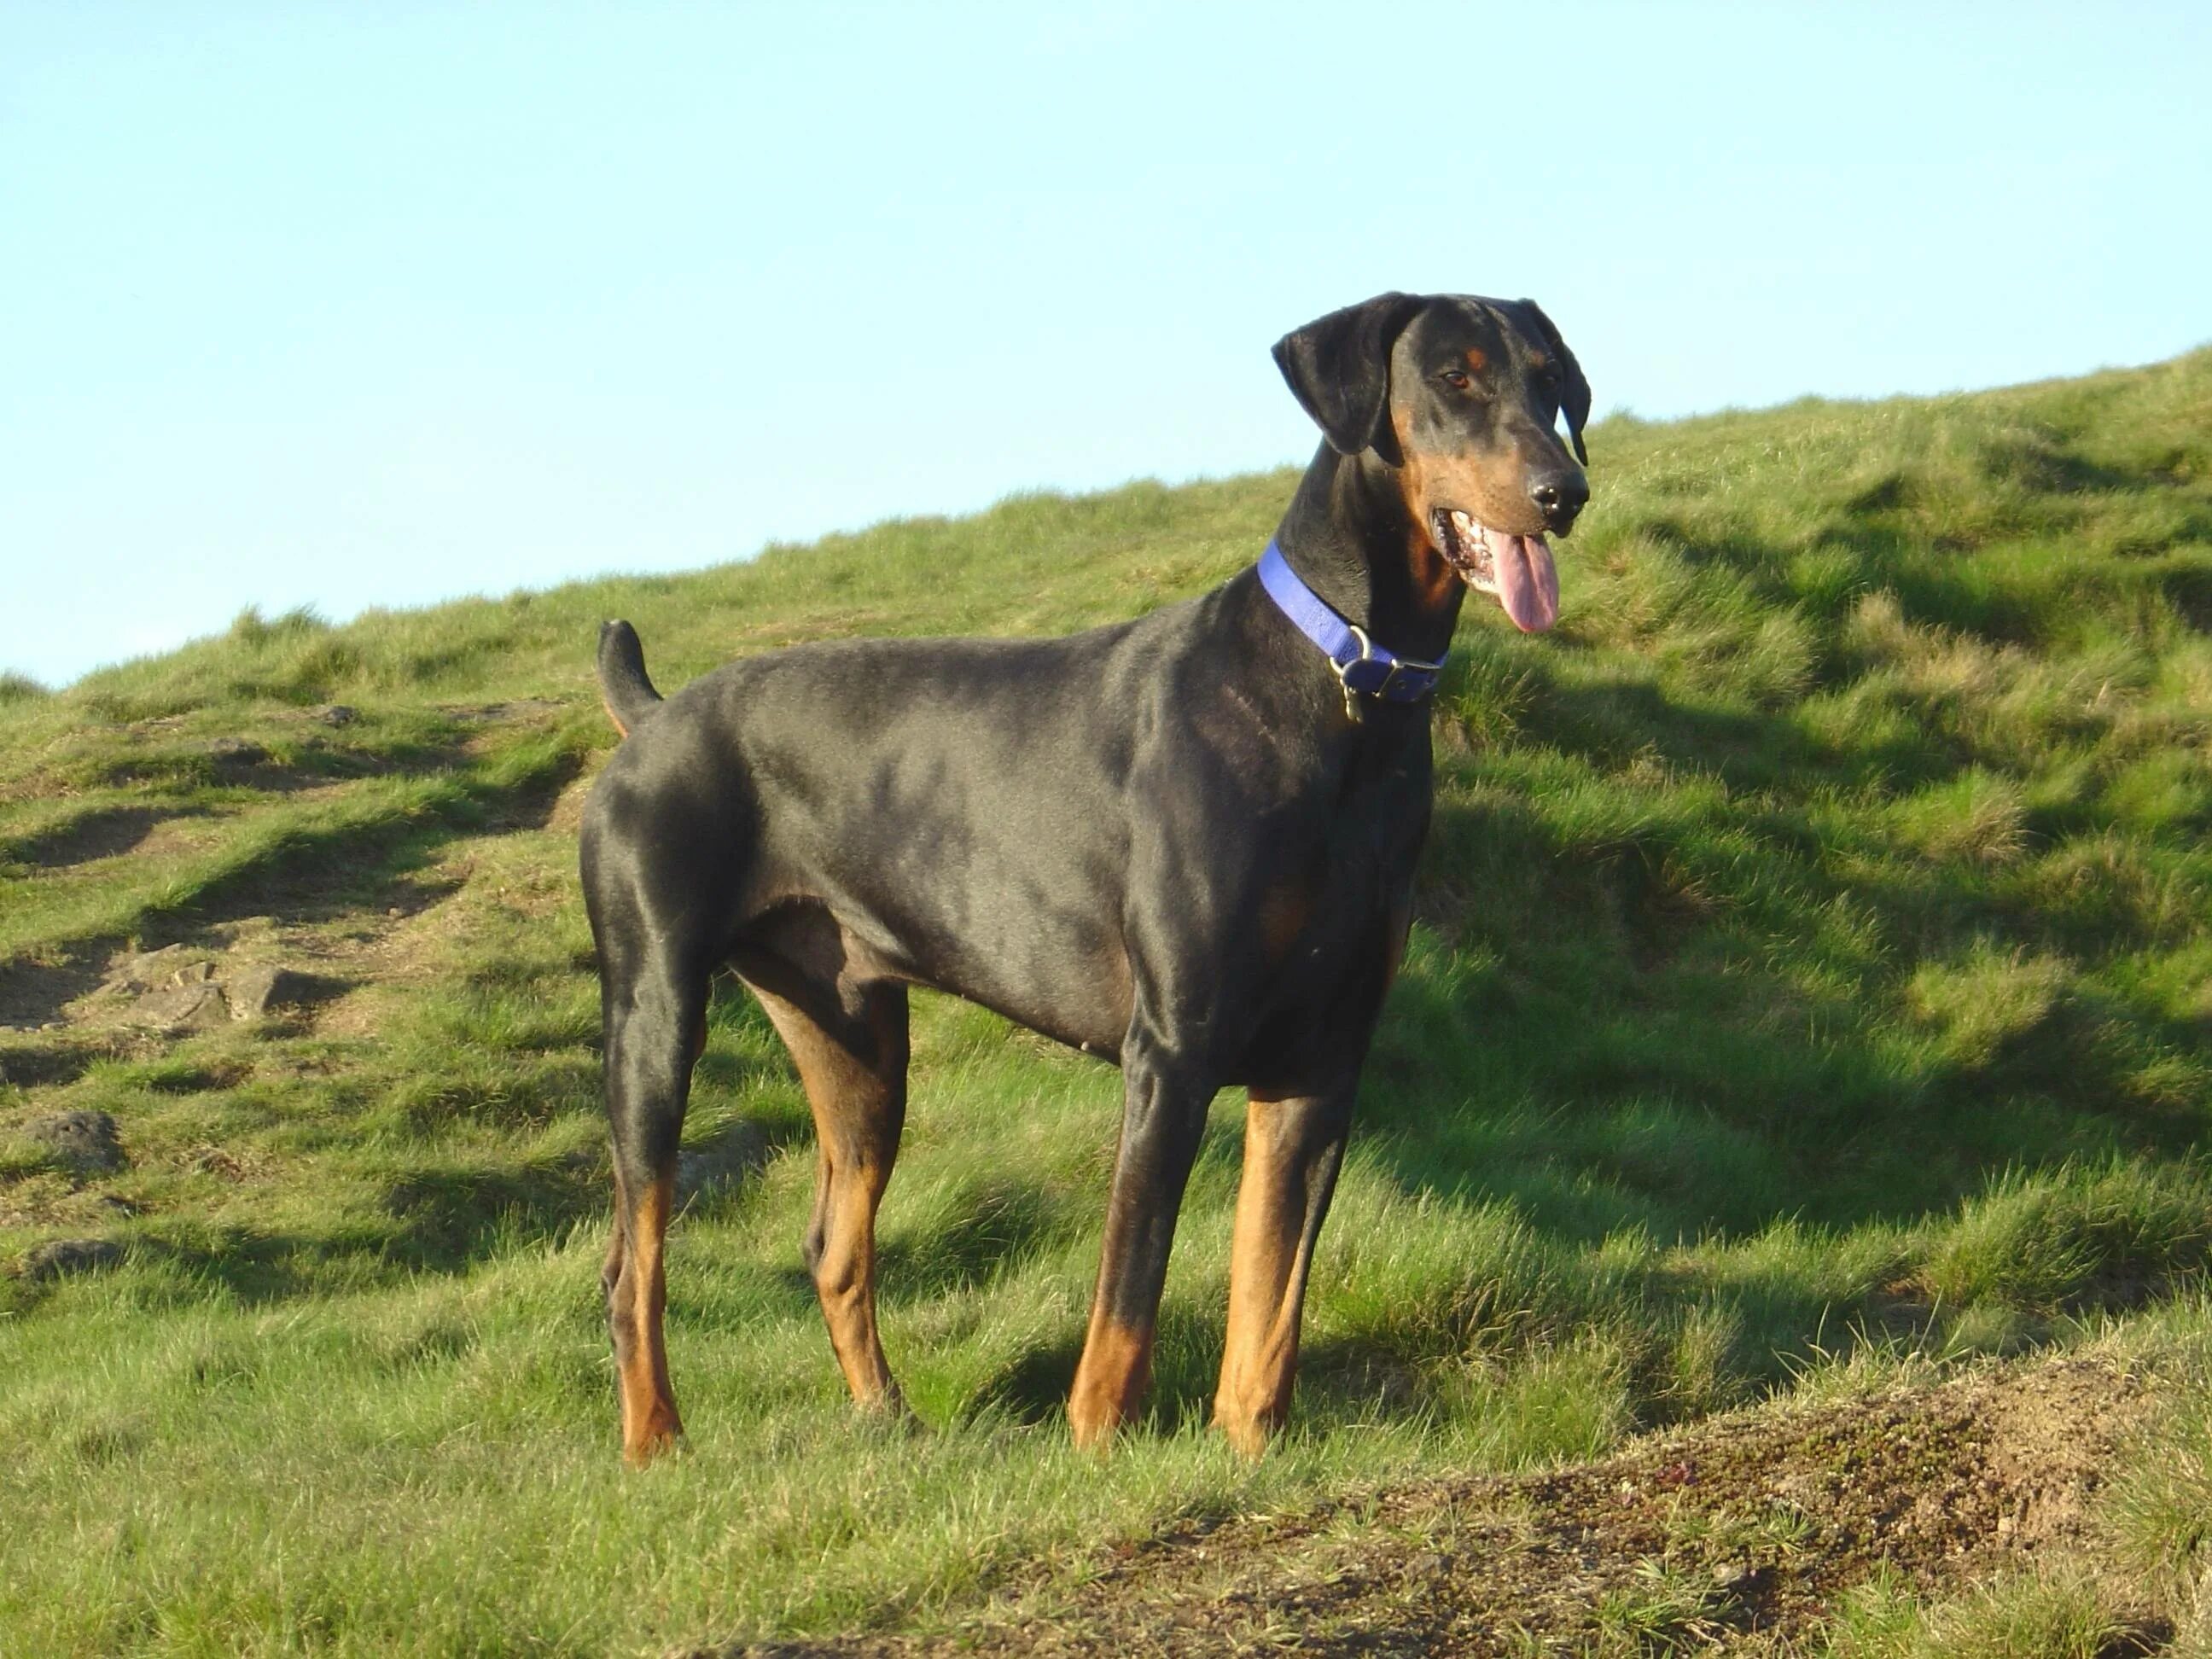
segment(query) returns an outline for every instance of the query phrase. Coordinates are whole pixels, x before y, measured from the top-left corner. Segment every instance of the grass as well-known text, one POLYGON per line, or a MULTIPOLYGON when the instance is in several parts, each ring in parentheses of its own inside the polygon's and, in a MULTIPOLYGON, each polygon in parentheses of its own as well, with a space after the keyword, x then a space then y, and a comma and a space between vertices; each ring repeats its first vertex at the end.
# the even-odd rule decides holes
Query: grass
MULTIPOLYGON (((329 624, 246 612, 228 633, 57 690, 0 684, 0 1259, 58 1237, 120 1240, 123 1266, 63 1279, 1 1279, 0 1649, 31 1651, 611 1650, 927 1620, 1011 1573, 1076 1573, 1168 1517, 1295 1507, 1323 1492, 1433 1469, 1537 1465, 1849 1367, 1853 1352, 1947 1358, 2063 1341, 2106 1315, 2187 1320, 2212 1244, 2212 353, 2150 368, 1971 396, 1600 425, 1589 434, 1596 502, 1563 555, 1564 621, 1537 641, 1471 607, 1435 715, 1440 791, 1412 948, 1368 1072, 1354 1147, 1316 1273, 1297 1428, 1279 1453, 1246 1466, 1202 1432, 1220 1334, 1239 1114, 1218 1103, 1186 1207, 1164 1310, 1153 1420, 1103 1467, 1070 1453, 1058 1410, 1079 1341, 1117 1111, 1116 1077, 954 1002, 920 1000, 912 1122, 884 1217, 885 1343, 927 1430, 909 1438, 855 1427, 797 1260, 812 1162, 802 1095, 759 1013, 738 994, 718 1000, 686 1141, 748 1171, 696 1198, 674 1235, 671 1337, 692 1451, 640 1479, 621 1473, 595 1281, 606 1207, 590 945, 571 875, 577 793, 611 742, 588 678, 597 620, 631 617, 666 688, 730 655, 834 633, 1060 632, 1194 593, 1250 560, 1288 495, 1291 474, 1011 501, 974 520, 904 521, 690 576, 606 581, 329 624), (161 1039, 94 1017, 112 963, 162 945, 307 968, 338 993, 313 1010, 161 1039), (46 1112, 112 1112, 131 1163, 92 1181, 56 1169, 25 1131, 46 1112)), ((2071 1644, 2094 1623, 2069 1580, 1962 1613, 1865 1610, 1859 1651, 1962 1650, 2018 1602, 2071 1644)), ((1616 1620, 1628 1644, 1690 1632, 1659 1584, 1616 1620)), ((2142 1512, 2205 1504, 2179 1474, 2142 1512)))
POLYGON ((2125 1628, 2099 1586, 2075 1571, 2010 1575, 1930 1609, 1885 1579, 1876 1579, 1850 1599, 1830 1632, 1827 1659, 2106 1659, 2106 1656, 2142 1653, 2146 1649, 2125 1641, 2125 1628))

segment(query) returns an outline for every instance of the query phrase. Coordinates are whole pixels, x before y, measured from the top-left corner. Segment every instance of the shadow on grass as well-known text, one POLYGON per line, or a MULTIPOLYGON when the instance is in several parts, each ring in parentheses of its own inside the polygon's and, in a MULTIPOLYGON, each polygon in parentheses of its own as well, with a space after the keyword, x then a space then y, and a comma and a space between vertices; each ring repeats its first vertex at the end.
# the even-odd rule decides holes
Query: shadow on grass
POLYGON ((958 1192, 945 1214, 920 1228, 902 1224, 898 1233, 884 1240, 878 1250, 879 1294, 886 1305, 924 1302, 987 1285, 1000 1275, 1097 1225, 1097 1206, 1091 1195, 1059 1193, 1043 1182, 1004 1174, 972 1180, 958 1192))
POLYGON ((1538 691, 1524 724, 1544 747, 1446 761, 1416 912, 1444 948, 1416 954, 1394 992, 1364 1089, 1363 1122, 1386 1130, 1396 1174, 1407 1190, 1516 1201, 1544 1228, 1584 1239, 1638 1225, 1662 1237, 1753 1231, 1790 1217, 1839 1226, 1912 1218, 1954 1205, 2004 1170, 2105 1155, 2186 1156, 2202 1129, 2202 1084, 2212 1076, 2212 1024, 2116 991, 2100 972, 2172 948, 2174 924, 2151 902, 2100 889, 2174 879, 2128 868, 2042 877, 2035 863, 2068 843, 2030 833, 2016 852, 1933 857, 1908 843, 1886 814, 1899 783, 1966 778, 1972 756, 1942 740, 1883 732, 1817 746, 1789 715, 1685 703, 1653 682, 1580 684, 1562 678, 1538 691))
POLYGON ((417 1271, 463 1273, 502 1243, 556 1237, 583 1218, 605 1212, 608 1204, 606 1185, 594 1159, 580 1158, 555 1163, 416 1170, 392 1182, 384 1206, 398 1225, 381 1248, 386 1259, 417 1271))
POLYGON ((330 1295, 336 1288, 434 1275, 462 1275, 492 1255, 524 1243, 550 1241, 606 1209, 605 1178, 592 1159, 494 1168, 421 1170, 401 1176, 387 1189, 381 1216, 356 1217, 314 1231, 244 1225, 155 1227, 127 1240, 131 1258, 169 1268, 179 1282, 149 1295, 196 1304, 214 1291, 243 1304, 258 1305, 330 1295))
POLYGON ((162 824, 178 818, 207 816, 205 808, 130 805, 101 807, 82 813, 54 827, 0 848, 0 861, 13 861, 42 869, 60 869, 121 855, 137 848, 162 824))
POLYGON ((581 754, 561 752, 508 784, 461 778, 423 814, 288 837, 248 866, 210 883, 174 913, 179 924, 208 926, 272 913, 303 924, 328 921, 367 909, 420 910, 452 890, 453 884, 432 888, 407 878, 435 862, 452 840, 495 830, 543 827, 562 789, 580 773, 586 759, 581 754))
MULTIPOLYGON (((1080 1337, 1036 1344, 1026 1349, 974 1390, 963 1415, 969 1419, 995 1415, 1025 1424, 1040 1424, 1065 1417, 1067 1401, 1080 1355, 1080 1337)), ((1166 1391, 1156 1391, 1156 1398, 1166 1398, 1166 1391)))

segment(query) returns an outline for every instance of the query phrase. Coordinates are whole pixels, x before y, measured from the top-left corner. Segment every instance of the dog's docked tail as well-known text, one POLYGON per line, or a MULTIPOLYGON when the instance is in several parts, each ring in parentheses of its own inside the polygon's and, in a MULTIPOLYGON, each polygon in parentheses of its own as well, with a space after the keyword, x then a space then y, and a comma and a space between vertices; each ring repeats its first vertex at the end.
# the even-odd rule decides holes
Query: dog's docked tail
POLYGON ((641 644, 635 629, 627 621, 617 620, 602 623, 596 666, 605 708, 618 732, 625 737, 663 701, 647 673, 641 644))

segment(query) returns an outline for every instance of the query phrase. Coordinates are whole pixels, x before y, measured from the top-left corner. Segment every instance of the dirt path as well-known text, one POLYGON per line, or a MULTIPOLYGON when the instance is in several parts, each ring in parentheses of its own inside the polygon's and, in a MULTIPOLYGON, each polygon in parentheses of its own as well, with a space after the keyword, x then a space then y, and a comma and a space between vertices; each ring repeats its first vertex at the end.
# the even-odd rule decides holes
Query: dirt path
MULTIPOLYGON (((2091 1541, 2087 1504, 2116 1443, 2150 1403, 2148 1384, 2111 1363, 2077 1357, 1827 1403, 1760 1407, 1645 1439, 1605 1461, 1542 1474, 1418 1484, 1276 1519, 1188 1526, 1124 1551, 1079 1588, 1015 1587, 991 1607, 927 1635, 744 1647, 733 1653, 761 1656, 1155 1655, 1267 1650, 1331 1654, 1528 1655, 1547 1652, 1790 1651, 1818 1627, 1839 1595, 1884 1570, 1920 1591, 1953 1591, 2030 1550, 2040 1557, 2091 1541)), ((2154 1651, 2163 1633, 2148 1627, 2124 1650, 2154 1651)))

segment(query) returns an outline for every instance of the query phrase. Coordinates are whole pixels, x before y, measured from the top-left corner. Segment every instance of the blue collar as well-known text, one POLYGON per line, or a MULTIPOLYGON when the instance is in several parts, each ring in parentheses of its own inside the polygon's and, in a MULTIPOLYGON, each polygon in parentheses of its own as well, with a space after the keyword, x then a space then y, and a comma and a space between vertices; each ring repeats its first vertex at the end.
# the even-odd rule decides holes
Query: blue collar
POLYGON ((1432 693, 1445 661, 1425 662, 1399 656, 1371 640, 1361 628, 1345 620, 1303 582, 1272 538, 1257 565, 1261 583, 1273 603, 1304 635, 1326 653, 1344 690, 1347 714, 1356 720, 1358 715, 1354 693, 1401 704, 1418 702, 1432 693))

